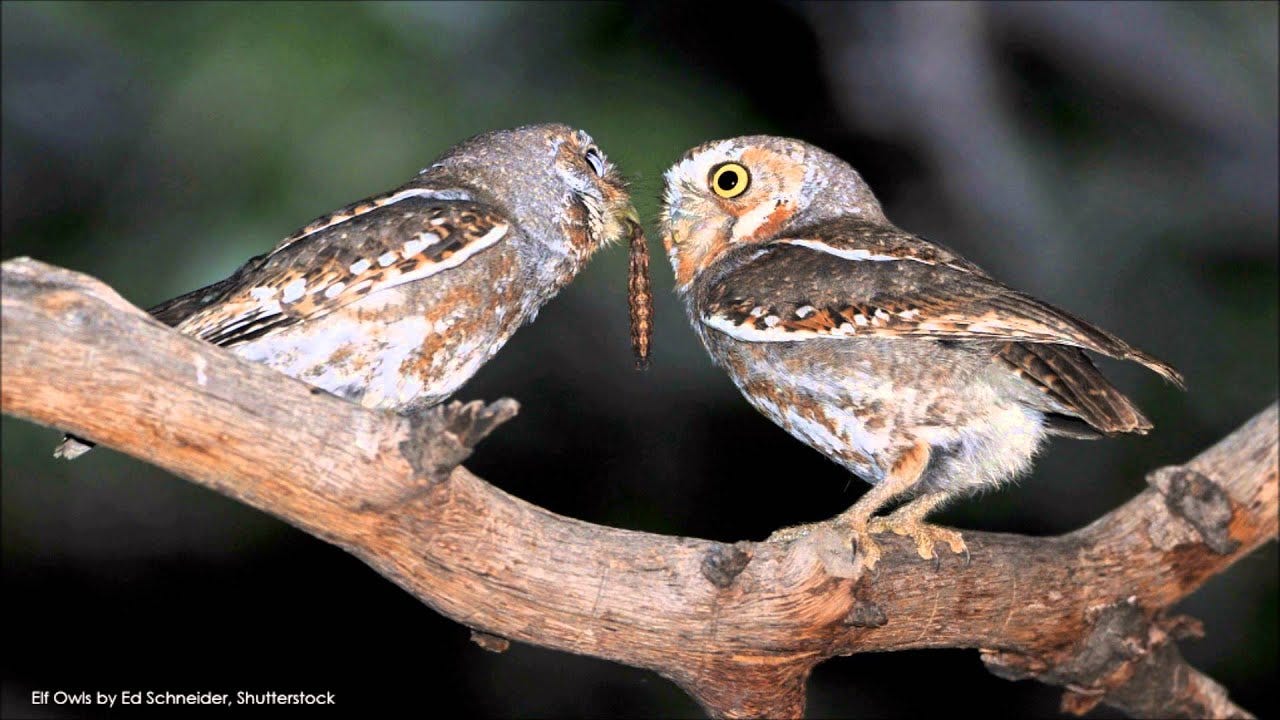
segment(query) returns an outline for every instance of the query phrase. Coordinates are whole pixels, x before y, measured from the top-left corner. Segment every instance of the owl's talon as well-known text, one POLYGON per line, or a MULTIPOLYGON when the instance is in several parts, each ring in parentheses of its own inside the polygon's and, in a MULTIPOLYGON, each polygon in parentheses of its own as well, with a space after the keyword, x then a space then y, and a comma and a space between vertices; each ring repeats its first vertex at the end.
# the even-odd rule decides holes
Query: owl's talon
POLYGON ((898 535, 910 537, 915 540, 918 555, 923 559, 940 560, 935 546, 941 541, 955 554, 962 554, 966 556, 965 564, 968 565, 970 561, 968 548, 959 532, 926 523, 914 514, 900 514, 896 512, 889 515, 872 518, 868 525, 869 532, 874 533, 892 532, 898 535))
POLYGON ((860 557, 864 568, 877 576, 876 566, 883 555, 878 544, 871 539, 870 532, 865 530, 860 532, 855 530, 853 536, 853 547, 855 560, 860 557))
POLYGON ((957 555, 964 554, 967 565, 971 560, 968 548, 960 532, 935 526, 925 526, 931 528, 936 538, 945 541, 952 553, 957 555))

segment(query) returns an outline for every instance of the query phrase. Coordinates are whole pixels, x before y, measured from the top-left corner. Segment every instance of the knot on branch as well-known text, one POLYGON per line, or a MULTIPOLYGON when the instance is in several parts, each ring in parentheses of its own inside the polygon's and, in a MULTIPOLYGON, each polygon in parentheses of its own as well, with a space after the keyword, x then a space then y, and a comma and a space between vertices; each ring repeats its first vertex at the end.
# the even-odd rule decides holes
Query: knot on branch
POLYGON ((706 579, 718 588, 728 588, 749 563, 752 557, 750 542, 740 542, 733 545, 715 544, 705 555, 700 566, 701 572, 706 579))
POLYGON ((515 416, 520 406, 514 399, 505 398, 487 405, 481 400, 464 404, 459 401, 436 407, 410 418, 409 438, 399 443, 399 449, 414 470, 416 477, 432 485, 442 481, 469 456, 476 445, 499 425, 515 416))
POLYGON ((1175 527, 1153 528, 1152 537, 1164 549, 1198 540, 1218 554, 1227 555, 1237 550, 1241 543, 1229 538, 1229 527, 1233 514, 1231 499, 1223 489, 1203 474, 1186 467, 1176 466, 1157 469, 1148 476, 1148 482, 1161 493, 1175 527))
POLYGON ((1089 614, 1091 628, 1088 634, 1070 649, 1053 658, 1035 657, 1010 652, 983 650, 983 661, 993 673, 1004 679, 1017 680, 1034 677, 1042 681, 1066 687, 1070 690, 1063 700, 1064 709, 1081 715, 1098 703, 1108 691, 1126 682, 1132 676, 1133 662, 1147 655, 1155 644, 1168 637, 1149 621, 1133 596, 1123 601, 1093 609, 1089 614))
POLYGON ((848 626, 863 628, 879 628, 887 624, 888 618, 883 609, 877 604, 868 600, 857 598, 843 622, 848 626))
POLYGON ((981 655, 989 670, 1003 679, 1016 680, 1031 678, 1068 688, 1062 699, 1062 711, 1082 716, 1103 701, 1120 708, 1161 709, 1159 714, 1170 717, 1236 715, 1239 710, 1228 701, 1218 685, 1186 665, 1175 643, 1178 639, 1203 637, 1203 627, 1198 620, 1185 616, 1149 616, 1133 596, 1125 600, 1093 609, 1088 614, 1090 629, 1087 635, 1069 649, 1053 657, 1033 657, 1019 653, 984 649, 981 655))

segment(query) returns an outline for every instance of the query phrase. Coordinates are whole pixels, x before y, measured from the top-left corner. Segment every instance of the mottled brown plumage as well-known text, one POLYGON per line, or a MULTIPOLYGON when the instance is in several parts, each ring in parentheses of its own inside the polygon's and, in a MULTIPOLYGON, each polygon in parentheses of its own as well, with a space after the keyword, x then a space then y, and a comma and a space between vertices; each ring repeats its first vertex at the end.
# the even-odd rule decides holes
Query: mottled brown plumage
POLYGON ((213 305, 195 312, 177 325, 183 332, 219 345, 232 346, 300 322, 313 321, 362 298, 455 267, 500 240, 510 227, 496 209, 465 201, 443 201, 411 195, 386 208, 373 209, 345 220, 339 229, 314 230, 304 241, 287 242, 239 276, 237 285, 224 292, 213 305))
POLYGON ((865 560, 873 565, 879 553, 867 533, 886 530, 916 536, 921 554, 930 557, 938 540, 962 551, 959 535, 923 524, 925 515, 949 497, 1004 483, 1027 469, 1045 434, 1082 438, 1148 431, 1152 424, 1104 378, 1083 350, 1141 363, 1175 383, 1182 382, 1174 368, 1068 312, 1006 286, 954 252, 894 227, 856 171, 832 155, 799 141, 759 136, 712 142, 692 150, 667 173, 662 230, 680 293, 701 340, 754 406, 797 437, 872 483, 874 488, 839 519, 858 535, 865 560), (898 496, 919 497, 890 516, 873 518, 873 513, 898 496))
MULTIPOLYGON (((704 322, 741 329, 745 333, 770 333, 785 341, 790 334, 798 337, 913 337, 967 340, 1024 340, 1007 344, 995 355, 1062 404, 1065 412, 1076 414, 1103 433, 1145 432, 1151 424, 1102 376, 1084 354, 1067 346, 1087 349, 1113 357, 1137 361, 1175 382, 1181 381, 1173 368, 1081 319, 995 281, 976 266, 945 249, 899 231, 862 223, 841 222, 815 232, 795 231, 796 239, 779 240, 768 252, 727 273, 710 285, 702 311, 704 322), (865 251, 869 257, 892 257, 898 260, 856 260, 865 251), (814 250, 821 245, 846 255, 814 250)), ((754 254, 759 249, 749 246, 733 251, 754 254)))
MULTIPOLYGON (((1077 348, 1049 344, 1007 343, 996 352, 999 360, 1007 364, 1012 372, 1035 385, 1057 409, 1061 415, 1080 419, 1093 429, 1105 435, 1132 433, 1144 434, 1152 428, 1152 424, 1131 401, 1112 386, 1087 356, 1077 348)), ((1080 439, 1097 438, 1096 433, 1091 433, 1075 424, 1067 424, 1053 417, 1055 423, 1047 428, 1050 433, 1080 439)))
MULTIPOLYGON (((452 394, 585 265, 598 248, 638 228, 622 177, 585 132, 560 125, 539 125, 483 134, 456 145, 406 184, 318 218, 279 242, 270 253, 251 259, 229 278, 155 307, 151 314, 181 332, 224 347, 237 354, 371 408, 408 411, 438 403, 452 394)), ((74 457, 87 447, 73 440, 58 448, 59 456, 74 457)))

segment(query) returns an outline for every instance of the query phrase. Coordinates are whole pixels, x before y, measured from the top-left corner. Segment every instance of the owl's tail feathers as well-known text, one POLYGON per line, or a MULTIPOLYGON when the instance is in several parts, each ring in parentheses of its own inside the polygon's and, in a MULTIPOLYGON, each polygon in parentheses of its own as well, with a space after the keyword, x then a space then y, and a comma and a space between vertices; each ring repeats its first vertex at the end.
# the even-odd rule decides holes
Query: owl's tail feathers
POLYGON ((1185 390, 1185 382, 1181 374, 1175 368, 1153 356, 1130 346, 1127 354, 1122 358, 1140 363, 1176 386, 1180 389, 1185 390))
POLYGON ((998 357, 1017 374, 1043 392, 1050 412, 1045 430, 1053 434, 1078 438, 1087 437, 1089 428, 1104 435, 1132 433, 1145 434, 1154 426, 1132 402, 1113 386, 1080 349, 1068 346, 1026 343, 1009 343, 1001 348, 998 357), (1080 422, 1069 422, 1067 418, 1078 418, 1080 422), (1054 414, 1063 417, 1055 421, 1054 414))
POLYGON ((55 449, 53 453, 54 457, 67 460, 73 460, 94 448, 96 444, 69 434, 64 436, 63 440, 55 449))
POLYGON ((1053 436, 1084 440, 1094 440, 1106 437, 1103 433, 1096 430, 1088 423, 1078 418, 1056 413, 1045 413, 1043 426, 1046 433, 1053 436))
POLYGON ((1062 342, 1115 358, 1140 363, 1182 389, 1186 388, 1181 374, 1170 365, 1132 346, 1117 336, 1064 310, 1052 306, 1020 293, 1008 292, 991 300, 997 310, 1003 310, 1031 320, 1053 331, 1060 339, 1050 340, 1047 344, 1062 342))
POLYGON ((1093 326, 1089 326, 1090 330, 1094 332, 1095 337, 1091 338, 1097 344, 1093 346, 1085 345, 1084 347, 1117 359, 1131 361, 1141 364, 1181 389, 1185 390, 1185 383, 1181 374, 1173 367, 1167 363, 1149 354, 1130 345, 1116 336, 1093 326))

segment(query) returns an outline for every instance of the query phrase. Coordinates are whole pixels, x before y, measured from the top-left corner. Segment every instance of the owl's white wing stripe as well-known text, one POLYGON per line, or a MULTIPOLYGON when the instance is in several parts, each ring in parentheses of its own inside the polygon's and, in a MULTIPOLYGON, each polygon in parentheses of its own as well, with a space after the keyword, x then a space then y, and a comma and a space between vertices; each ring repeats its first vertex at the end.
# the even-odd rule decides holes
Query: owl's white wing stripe
POLYGON ((771 326, 762 330, 749 323, 738 324, 729 318, 722 315, 703 315, 701 319, 705 325, 736 339, 748 342, 791 342, 803 340, 822 338, 845 337, 855 334, 852 327, 846 332, 838 328, 830 331, 818 332, 807 330, 784 331, 771 326))
MULTIPOLYGON (((279 249, 240 281, 241 287, 227 295, 220 303, 190 315, 177 326, 180 331, 223 345, 233 345, 298 321, 318 318, 361 297, 426 278, 461 265, 509 235, 511 226, 491 210, 473 203, 457 202, 439 208, 432 199, 422 200, 423 191, 389 193, 371 218, 383 216, 396 225, 387 225, 387 233, 349 238, 339 230, 313 235, 305 243, 319 243, 314 246, 299 244, 282 254, 279 249), (401 219, 397 207, 387 207, 392 202, 410 201, 400 207, 411 206, 401 219)), ((341 211, 337 215, 374 213, 371 199, 341 211)))
POLYGON ((932 267, 897 265, 902 274, 896 283, 876 284, 878 270, 863 263, 891 253, 910 259, 912 248, 890 248, 886 251, 861 253, 856 237, 843 248, 810 239, 786 239, 773 242, 774 251, 730 272, 711 287, 699 313, 702 324, 721 333, 746 342, 783 342, 852 337, 959 339, 1073 346, 1117 358, 1138 361, 1177 384, 1181 377, 1169 366, 1079 318, 1001 284, 953 257, 926 257, 918 262, 932 267), (833 259, 817 262, 816 252, 833 259))
MULTIPOLYGON (((456 267, 480 252, 492 246, 505 236, 510 226, 505 222, 492 227, 485 234, 462 247, 456 252, 436 262, 423 262, 409 272, 399 272, 394 268, 361 281, 358 274, 354 277, 333 278, 331 282, 314 285, 309 292, 304 278, 292 279, 284 288, 279 300, 269 298, 264 304, 248 308, 244 312, 224 319, 220 322, 204 329, 199 335, 206 339, 215 336, 226 336, 281 315, 285 308, 301 300, 306 296, 322 293, 326 301, 335 301, 346 294, 354 296, 371 284, 377 284, 369 292, 377 292, 428 277, 442 271, 456 267)), ((267 292, 274 288, 260 287, 250 291, 251 296, 268 298, 267 292)), ((382 265, 390 265, 401 256, 393 250, 385 254, 393 258, 382 265)), ((413 254, 403 253, 406 261, 420 254, 425 245, 413 254)))
MULTIPOLYGON (((374 292, 387 289, 433 275, 441 271, 456 267, 483 250, 493 245, 505 236, 509 228, 508 224, 504 223, 495 226, 475 241, 465 245, 455 253, 438 262, 424 264, 418 268, 390 279, 374 289, 374 292)), ((404 256, 407 260, 414 256, 405 251, 404 256)), ((395 251, 390 251, 388 255, 394 255, 395 251)), ((422 252, 420 247, 417 252, 422 252)))
POLYGON ((818 240, 799 238, 783 238, 770 245, 790 245, 802 247, 846 260, 858 262, 886 262, 911 261, 930 266, 944 266, 960 272, 971 273, 973 269, 954 262, 947 262, 941 258, 922 257, 904 252, 900 254, 885 253, 858 247, 839 247, 818 240))
POLYGON ((418 197, 430 200, 455 201, 472 201, 471 193, 461 190, 435 190, 424 188, 411 188, 369 198, 345 209, 324 217, 306 226, 285 239, 272 250, 273 254, 283 250, 299 240, 377 209, 411 198, 418 197))
POLYGON ((879 254, 863 248, 840 248, 816 240, 806 239, 781 239, 776 243, 800 246, 839 257, 843 259, 854 261, 892 261, 911 260, 928 264, 933 263, 914 257, 879 254))

